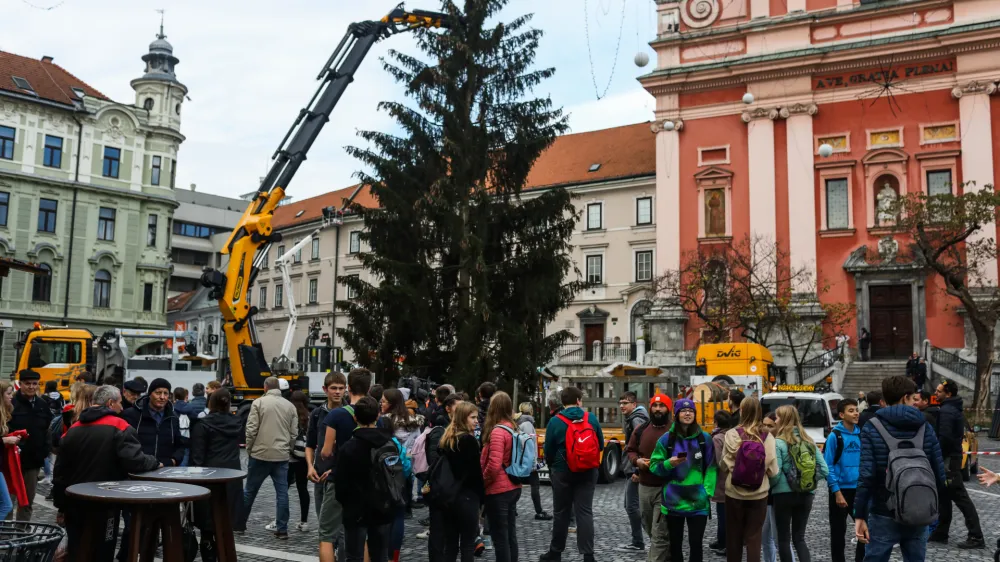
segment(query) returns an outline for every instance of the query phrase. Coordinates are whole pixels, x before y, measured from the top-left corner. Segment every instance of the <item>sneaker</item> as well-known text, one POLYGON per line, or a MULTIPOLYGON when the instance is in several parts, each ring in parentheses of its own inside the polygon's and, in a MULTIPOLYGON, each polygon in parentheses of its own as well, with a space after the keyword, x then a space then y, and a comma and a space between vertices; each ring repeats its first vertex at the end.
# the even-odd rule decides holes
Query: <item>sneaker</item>
POLYGON ((475 546, 474 551, 474 555, 477 557, 481 557, 486 549, 485 544, 482 537, 477 537, 474 542, 475 546))
POLYGON ((718 541, 717 541, 710 543, 708 547, 710 550, 714 550, 725 547, 724 546, 724 545, 718 541))
POLYGON ((285 532, 278 531, 274 533, 275 538, 281 540, 288 540, 288 535, 287 531, 285 532))
POLYGON ((568 533, 575 533, 577 532, 577 528, 576 525, 572 525, 568 527, 568 533))
POLYGON ((645 552, 645 546, 630 544, 628 544, 622 544, 618 545, 618 550, 626 552, 645 552))
POLYGON ((980 538, 968 537, 966 540, 961 542, 956 545, 959 549, 981 549, 986 547, 984 538, 980 538))
POLYGON ((430 535, 430 533, 429 529, 416 534, 416 538, 421 539, 428 539, 430 535))
POLYGON ((482 537, 482 541, 484 545, 486 550, 492 550, 494 549, 492 539, 489 535, 482 537))
POLYGON ((561 553, 558 553, 550 551, 540 556, 539 562, 561 562, 561 553))
POLYGON ((535 516, 535 520, 536 520, 546 521, 554 519, 552 518, 554 517, 546 512, 542 511, 542 512, 536 514, 535 516))
POLYGON ((948 536, 942 533, 941 534, 937 533, 931 533, 928 539, 928 542, 931 542, 943 544, 948 544, 948 536))
POLYGON ((296 529, 301 532, 306 532, 309 530, 309 526, 307 522, 300 522, 300 523, 296 525, 296 529))
POLYGON ((268 524, 265 526, 265 530, 272 532, 276 532, 278 529, 276 522, 277 521, 272 521, 272 522, 268 524))

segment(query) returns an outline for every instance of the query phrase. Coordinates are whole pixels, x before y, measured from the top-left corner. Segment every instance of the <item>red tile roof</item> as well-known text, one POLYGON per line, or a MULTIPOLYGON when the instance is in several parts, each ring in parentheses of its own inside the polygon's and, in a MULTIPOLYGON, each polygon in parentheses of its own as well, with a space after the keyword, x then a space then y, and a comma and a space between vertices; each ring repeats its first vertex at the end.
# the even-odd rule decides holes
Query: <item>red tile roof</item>
POLYGON ((0 90, 21 94, 32 95, 16 86, 12 77, 25 78, 39 98, 68 105, 73 105, 75 96, 71 88, 80 88, 88 95, 104 100, 110 100, 106 96, 49 59, 43 60, 29 58, 6 52, 0 51, 0 90))
MULTIPOLYGON (((647 122, 589 132, 564 135, 556 139, 552 145, 540 155, 528 176, 526 189, 538 189, 548 187, 574 185, 634 177, 655 175, 655 136, 647 122), (588 171, 595 164, 601 164, 595 172, 588 171)), ((316 220, 320 217, 323 208, 329 206, 341 207, 344 200, 352 195, 359 186, 355 185, 348 188, 342 189, 279 207, 275 212, 272 224, 276 229, 316 220)), ((368 207, 378 205, 368 187, 363 187, 355 197, 354 201, 368 207)))
POLYGON ((199 290, 197 289, 174 296, 168 299, 167 306, 167 311, 171 312, 183 309, 196 294, 199 290))

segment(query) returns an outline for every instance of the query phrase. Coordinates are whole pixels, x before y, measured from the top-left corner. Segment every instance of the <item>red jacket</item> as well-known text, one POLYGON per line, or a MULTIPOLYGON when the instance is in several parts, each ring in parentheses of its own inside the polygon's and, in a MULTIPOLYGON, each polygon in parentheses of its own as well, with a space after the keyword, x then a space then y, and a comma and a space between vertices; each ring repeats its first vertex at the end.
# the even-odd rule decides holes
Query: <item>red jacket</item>
MULTIPOLYGON (((6 456, 5 462, 3 468, 3 474, 12 500, 16 500, 17 504, 21 506, 29 505, 29 501, 22 473, 19 446, 5 446, 6 456)), ((28 435, 27 431, 23 430, 17 430, 9 433, 7 436, 15 436, 25 439, 28 435)))
MULTIPOLYGON (((504 468, 509 466, 513 444, 513 437, 511 433, 500 427, 494 427, 491 431, 488 445, 482 449, 480 458, 486 495, 492 495, 504 493, 521 487, 519 484, 513 483, 504 468)), ((518 429, 511 423, 505 422, 503 423, 512 429, 518 429)))

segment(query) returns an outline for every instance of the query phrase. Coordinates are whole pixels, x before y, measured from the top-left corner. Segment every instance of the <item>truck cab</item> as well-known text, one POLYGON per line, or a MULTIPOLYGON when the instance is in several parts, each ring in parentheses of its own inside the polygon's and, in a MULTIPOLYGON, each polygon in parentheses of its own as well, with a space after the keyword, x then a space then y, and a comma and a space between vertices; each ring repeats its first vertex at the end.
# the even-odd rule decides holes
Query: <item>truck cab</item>
POLYGON ((17 356, 15 378, 18 372, 25 369, 30 369, 40 374, 40 384, 43 388, 48 381, 53 380, 57 382, 57 388, 64 397, 69 399, 69 388, 80 374, 86 371, 93 371, 95 360, 93 349, 94 334, 85 329, 73 329, 65 327, 43 327, 37 323, 32 329, 25 332, 16 344, 17 356))

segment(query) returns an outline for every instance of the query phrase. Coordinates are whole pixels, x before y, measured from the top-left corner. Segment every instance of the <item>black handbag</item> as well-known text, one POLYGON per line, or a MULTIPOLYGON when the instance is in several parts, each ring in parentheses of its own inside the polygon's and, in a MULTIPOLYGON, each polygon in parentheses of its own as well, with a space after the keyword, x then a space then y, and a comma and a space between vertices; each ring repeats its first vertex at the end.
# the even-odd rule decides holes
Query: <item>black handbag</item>
POLYGON ((185 562, 194 562, 198 554, 199 547, 193 521, 193 503, 189 502, 184 504, 183 511, 182 534, 181 538, 183 554, 185 562))

